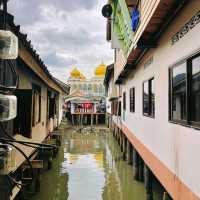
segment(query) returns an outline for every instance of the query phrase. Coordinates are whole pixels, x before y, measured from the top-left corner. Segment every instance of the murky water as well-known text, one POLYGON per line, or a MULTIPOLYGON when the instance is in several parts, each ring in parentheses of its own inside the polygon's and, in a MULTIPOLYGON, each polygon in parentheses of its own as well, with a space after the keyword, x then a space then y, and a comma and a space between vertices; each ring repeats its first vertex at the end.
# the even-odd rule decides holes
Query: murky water
MULTIPOLYGON (((35 195, 31 200, 145 200, 146 197, 145 192, 144 184, 133 180, 133 168, 124 161, 122 160, 122 156, 118 145, 112 135, 107 133, 98 133, 82 134, 74 132, 72 129, 68 129, 62 128, 61 131, 63 134, 63 143, 58 155, 54 162, 53 167, 50 171, 42 173, 41 182, 41 192, 35 195)), ((159 193, 154 193, 154 200, 161 200, 159 193)))

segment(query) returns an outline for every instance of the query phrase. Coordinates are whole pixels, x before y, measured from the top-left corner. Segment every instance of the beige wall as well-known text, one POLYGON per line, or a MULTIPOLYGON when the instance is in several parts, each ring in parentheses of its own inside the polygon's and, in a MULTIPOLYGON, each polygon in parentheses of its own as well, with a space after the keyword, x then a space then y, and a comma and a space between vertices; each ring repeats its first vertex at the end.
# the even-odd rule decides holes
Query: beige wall
MULTIPOLYGON (((43 124, 44 124, 44 127, 46 123, 47 105, 47 88, 46 84, 45 84, 37 77, 34 74, 30 75, 28 70, 20 68, 18 69, 19 79, 19 89, 32 89, 32 83, 34 83, 40 86, 41 88, 41 119, 40 123, 39 123, 34 126, 39 126, 43 124)), ((34 128, 32 131, 33 135, 34 133, 34 128)))
POLYGON ((168 120, 169 99, 168 94, 169 83, 168 78, 168 71, 170 66, 176 63, 180 60, 190 55, 200 49, 200 23, 186 34, 186 35, 173 45, 171 43, 171 37, 195 14, 199 11, 200 5, 200 0, 191 0, 187 7, 183 9, 181 13, 176 18, 159 42, 158 48, 149 51, 138 66, 135 72, 131 74, 122 87, 123 87, 123 91, 127 91, 127 110, 125 113, 125 121, 123 122, 147 148, 189 188, 200 197, 200 186, 199 182, 200 178, 200 161, 199 157, 200 147, 200 131, 193 128, 171 123, 168 120), (143 87, 142 89, 143 82, 151 77, 155 77, 155 118, 145 117, 144 118, 142 109, 143 105, 143 87), (129 89, 134 86, 135 88, 136 104, 135 113, 129 113, 129 89), (153 56, 153 63, 145 69, 144 64, 150 56, 153 56))

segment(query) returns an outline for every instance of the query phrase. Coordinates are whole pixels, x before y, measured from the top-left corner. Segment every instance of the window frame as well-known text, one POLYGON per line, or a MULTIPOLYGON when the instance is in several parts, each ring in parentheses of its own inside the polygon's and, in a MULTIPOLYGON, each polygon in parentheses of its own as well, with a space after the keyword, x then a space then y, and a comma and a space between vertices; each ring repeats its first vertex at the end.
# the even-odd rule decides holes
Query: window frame
POLYGON ((41 116, 42 112, 41 107, 42 107, 41 102, 42 104, 41 100, 42 102, 41 93, 41 88, 38 84, 32 83, 32 88, 33 92, 32 101, 33 102, 32 109, 32 124, 33 128, 35 126, 41 122, 41 116), (36 113, 36 108, 38 112, 39 113, 36 113), (35 115, 37 114, 37 116, 35 115), (39 107, 36 107, 37 106, 39 107))
POLYGON ((197 53, 192 55, 184 59, 169 67, 169 90, 168 94, 169 98, 169 122, 179 124, 188 127, 193 127, 199 129, 200 129, 200 121, 198 122, 192 121, 191 114, 191 103, 192 95, 191 97, 192 79, 192 62, 195 58, 200 57, 200 52, 197 53), (172 78, 173 80, 172 74, 172 70, 176 67, 184 63, 186 63, 186 109, 186 118, 185 120, 173 119, 172 111, 173 101, 172 99, 173 97, 172 93, 173 89, 172 78))
POLYGON ((131 87, 133 88, 130 88, 129 93, 129 108, 131 113, 135 113, 135 87, 131 87))
POLYGON ((123 94, 123 110, 126 111, 126 91, 124 91, 123 94))
MULTIPOLYGON (((143 109, 142 107, 143 112, 143 116, 153 118, 155 118, 155 97, 154 98, 154 109, 152 112, 152 95, 151 91, 152 85, 152 79, 155 82, 155 77, 152 77, 144 81, 143 82, 142 89, 143 87, 143 105, 142 103, 143 109), (147 83, 148 83, 148 113, 144 112, 144 84, 147 83)), ((155 95, 155 91, 154 91, 154 95, 155 95)), ((155 83, 154 84, 155 87, 155 83)), ((155 90, 155 88, 153 89, 155 90)))

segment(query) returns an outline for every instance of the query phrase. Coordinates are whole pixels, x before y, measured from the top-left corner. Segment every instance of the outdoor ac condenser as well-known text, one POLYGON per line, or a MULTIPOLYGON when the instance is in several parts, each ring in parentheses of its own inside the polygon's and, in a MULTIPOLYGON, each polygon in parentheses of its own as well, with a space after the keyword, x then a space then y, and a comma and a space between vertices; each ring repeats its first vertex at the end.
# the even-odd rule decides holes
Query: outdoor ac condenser
POLYGON ((0 59, 16 59, 18 56, 18 38, 10 31, 8 31, 0 30, 0 59))
POLYGON ((16 96, 12 95, 6 95, 0 94, 0 120, 1 122, 6 121, 8 121, 15 118, 17 114, 17 100, 16 96))
POLYGON ((8 173, 14 169, 16 164, 15 163, 15 151, 11 146, 6 144, 1 144, 0 142, 0 175, 5 175, 10 174, 8 173))

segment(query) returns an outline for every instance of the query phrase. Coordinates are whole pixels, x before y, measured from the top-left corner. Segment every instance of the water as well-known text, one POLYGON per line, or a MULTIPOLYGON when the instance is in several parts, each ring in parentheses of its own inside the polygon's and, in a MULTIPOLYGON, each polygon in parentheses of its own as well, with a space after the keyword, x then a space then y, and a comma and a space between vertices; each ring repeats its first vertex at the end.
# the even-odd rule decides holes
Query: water
MULTIPOLYGON (((145 200, 146 197, 145 192, 144 184, 133 180, 133 168, 124 161, 123 161, 119 146, 110 133, 98 133, 82 134, 74 132, 72 129, 66 128, 62 128, 61 131, 63 135, 63 143, 58 155, 54 162, 53 167, 50 171, 42 173, 41 182, 41 192, 35 195, 31 200, 145 200)), ((158 200, 162 199, 159 192, 156 192, 153 199, 158 200)))

